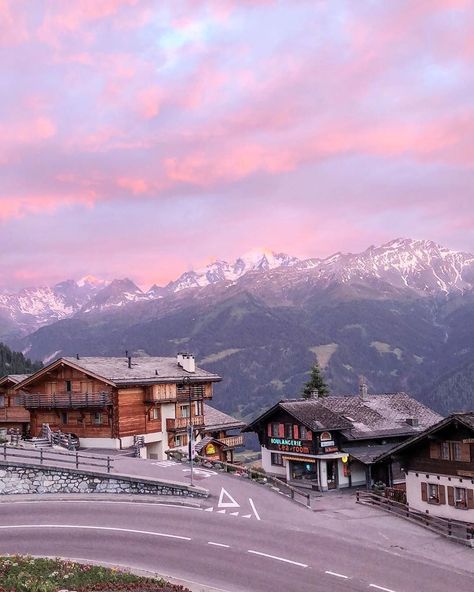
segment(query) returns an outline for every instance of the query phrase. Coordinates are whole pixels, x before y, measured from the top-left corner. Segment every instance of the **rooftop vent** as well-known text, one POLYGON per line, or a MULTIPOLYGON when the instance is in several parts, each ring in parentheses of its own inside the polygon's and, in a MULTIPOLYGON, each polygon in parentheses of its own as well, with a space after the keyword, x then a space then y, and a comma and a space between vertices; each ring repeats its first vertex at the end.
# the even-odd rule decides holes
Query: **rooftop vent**
POLYGON ((362 374, 359 378, 359 395, 362 400, 367 400, 368 392, 368 388, 367 384, 366 379, 362 374))
POLYGON ((193 354, 188 353, 184 352, 177 353, 177 365, 187 372, 191 373, 195 373, 195 359, 193 354))
POLYGON ((414 427, 418 427, 419 425, 419 420, 420 419, 411 417, 412 418, 406 418, 406 424, 407 424, 414 427))

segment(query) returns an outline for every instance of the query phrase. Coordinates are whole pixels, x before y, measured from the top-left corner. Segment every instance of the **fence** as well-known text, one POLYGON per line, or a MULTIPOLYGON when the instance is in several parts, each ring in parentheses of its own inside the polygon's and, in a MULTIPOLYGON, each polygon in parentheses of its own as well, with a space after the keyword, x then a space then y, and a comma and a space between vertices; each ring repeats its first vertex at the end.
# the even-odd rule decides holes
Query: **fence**
POLYGON ((462 544, 473 547, 474 545, 474 524, 434 516, 412 509, 406 504, 402 503, 378 493, 358 490, 356 494, 357 503, 368 505, 374 505, 386 511, 420 525, 440 535, 448 537, 453 540, 462 544))
POLYGON ((275 477, 270 476, 260 470, 224 462, 211 460, 197 455, 196 460, 202 463, 209 463, 214 467, 222 470, 228 473, 241 474, 247 474, 249 478, 263 484, 270 483, 272 489, 285 495, 295 501, 304 505, 311 509, 311 497, 309 493, 303 492, 289 485, 285 482, 275 477))
POLYGON ((15 462, 20 459, 27 459, 27 462, 42 466, 59 467, 65 464, 72 465, 77 469, 94 467, 104 469, 109 473, 112 469, 113 459, 109 456, 97 456, 76 452, 70 452, 39 448, 41 449, 29 448, 14 448, 5 444, 0 449, 0 460, 15 462))

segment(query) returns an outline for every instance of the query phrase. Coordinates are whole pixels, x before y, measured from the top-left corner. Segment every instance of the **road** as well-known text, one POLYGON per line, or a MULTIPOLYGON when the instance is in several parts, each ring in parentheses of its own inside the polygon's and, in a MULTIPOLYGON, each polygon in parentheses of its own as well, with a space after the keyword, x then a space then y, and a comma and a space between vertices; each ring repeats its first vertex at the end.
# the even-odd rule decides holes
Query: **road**
MULTIPOLYGON (((200 507, 164 505, 155 503, 89 498, 83 500, 38 498, 34 501, 8 498, 0 503, 0 553, 26 553, 96 561, 159 573, 187 581, 193 590, 201 590, 203 585, 228 592, 320 592, 377 592, 445 592, 451 590, 470 592, 474 591, 474 551, 440 539, 418 527, 370 508, 356 507, 351 498, 324 498, 314 513, 292 502, 263 486, 212 471, 197 473, 198 484, 210 489, 211 495, 200 507)), ((178 479, 189 482, 188 466, 180 464, 162 464, 125 458, 116 471, 178 479)))

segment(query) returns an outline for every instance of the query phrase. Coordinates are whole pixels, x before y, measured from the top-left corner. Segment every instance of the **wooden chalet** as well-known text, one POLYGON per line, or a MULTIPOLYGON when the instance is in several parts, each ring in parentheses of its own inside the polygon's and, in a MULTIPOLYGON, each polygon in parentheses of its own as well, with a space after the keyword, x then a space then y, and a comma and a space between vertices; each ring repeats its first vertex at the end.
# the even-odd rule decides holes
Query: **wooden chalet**
POLYGON ((246 424, 233 417, 224 413, 205 403, 204 408, 205 423, 202 434, 203 438, 200 442, 196 444, 196 452, 200 455, 209 459, 232 463, 234 462, 234 452, 236 448, 240 448, 244 446, 243 435, 239 432, 246 424))
POLYGON ((406 492, 407 502, 410 508, 436 516, 465 522, 474 523, 474 412, 453 414, 399 445, 381 457, 380 461, 388 461, 401 464, 406 477, 406 492))
POLYGON ((142 456, 163 460, 168 448, 185 448, 188 443, 187 427, 191 423, 196 435, 200 434, 204 425, 204 401, 212 398, 214 383, 219 382, 221 378, 196 366, 193 355, 179 353, 176 358, 154 357, 64 357, 55 361, 18 383, 15 388, 23 393, 23 403, 31 418, 31 435, 40 435, 43 424, 48 424, 51 429, 78 436, 81 447, 126 449, 131 447, 138 441, 143 445, 142 456))
POLYGON ((243 431, 248 432, 252 431, 258 434, 262 452, 262 465, 265 471, 286 480, 292 484, 322 491, 362 485, 369 487, 379 481, 391 485, 396 477, 391 463, 378 463, 376 458, 396 445, 439 421, 440 416, 406 394, 402 393, 369 395, 365 385, 361 385, 359 395, 319 397, 281 401, 248 425, 243 431))
POLYGON ((12 374, 0 377, 0 429, 3 435, 5 435, 13 430, 17 431, 21 435, 26 436, 30 421, 30 413, 24 408, 21 395, 16 388, 19 383, 26 379, 29 375, 25 374, 12 374))

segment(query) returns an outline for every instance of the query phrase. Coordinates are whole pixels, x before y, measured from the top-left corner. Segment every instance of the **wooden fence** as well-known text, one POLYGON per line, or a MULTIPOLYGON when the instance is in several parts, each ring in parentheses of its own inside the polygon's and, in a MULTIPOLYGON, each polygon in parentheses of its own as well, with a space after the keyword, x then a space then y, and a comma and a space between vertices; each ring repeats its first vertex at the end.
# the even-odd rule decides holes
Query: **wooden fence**
POLYGON ((412 509, 406 504, 397 501, 384 496, 383 492, 377 493, 368 491, 358 490, 356 494, 357 503, 376 506, 388 512, 408 520, 432 531, 438 534, 449 538, 459 543, 474 547, 474 524, 439 517, 428 514, 412 509))
POLYGON ((109 456, 97 456, 76 452, 69 452, 60 450, 28 448, 19 448, 8 446, 5 443, 0 449, 0 459, 4 461, 19 462, 25 462, 58 468, 64 465, 71 465, 77 469, 86 469, 92 467, 103 469, 110 473, 112 469, 113 459, 109 456))

